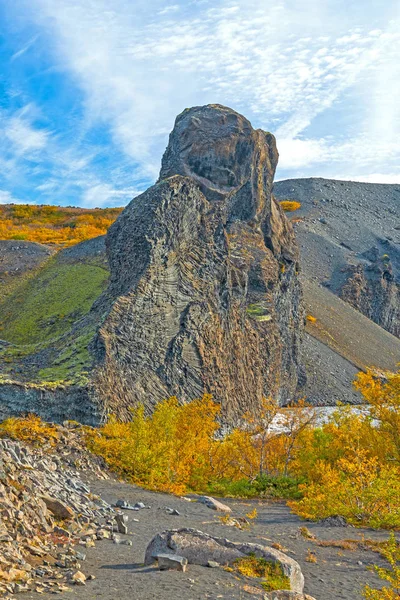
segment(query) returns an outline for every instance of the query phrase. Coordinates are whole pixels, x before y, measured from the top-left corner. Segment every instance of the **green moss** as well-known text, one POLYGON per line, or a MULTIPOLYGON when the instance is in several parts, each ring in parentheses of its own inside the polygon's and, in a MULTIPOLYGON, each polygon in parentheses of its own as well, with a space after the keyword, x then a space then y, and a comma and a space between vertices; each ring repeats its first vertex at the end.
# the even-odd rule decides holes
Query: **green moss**
POLYGON ((87 371, 92 361, 88 348, 88 346, 92 339, 95 333, 94 329, 89 329, 73 340, 53 361, 51 365, 39 370, 38 377, 42 382, 53 382, 62 381, 66 383, 84 385, 88 382, 87 371))
POLYGON ((259 321, 271 321, 272 317, 267 308, 265 308, 262 304, 258 303, 249 304, 246 310, 247 314, 253 319, 259 321))
POLYGON ((94 301, 101 293, 105 287, 108 277, 108 271, 101 267, 83 263, 73 264, 59 264, 56 258, 49 261, 36 278, 25 282, 0 304, 0 337, 9 342, 23 345, 41 343, 60 336, 70 330, 72 325, 89 311, 94 301))

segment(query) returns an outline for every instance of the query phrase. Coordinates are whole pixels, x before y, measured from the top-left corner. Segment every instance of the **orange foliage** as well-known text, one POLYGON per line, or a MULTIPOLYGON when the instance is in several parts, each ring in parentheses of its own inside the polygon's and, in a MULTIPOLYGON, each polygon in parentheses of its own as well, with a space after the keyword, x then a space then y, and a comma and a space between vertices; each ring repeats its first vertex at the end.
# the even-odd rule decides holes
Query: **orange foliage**
POLYGON ((65 246, 70 246, 85 240, 104 235, 123 209, 122 208, 86 209, 41 205, 1 205, 0 210, 0 239, 11 240, 21 240, 46 244, 55 244, 65 246))
POLYGON ((51 446, 55 444, 59 437, 59 436, 56 426, 43 422, 40 418, 35 415, 29 415, 24 418, 10 418, 0 423, 0 438, 8 438, 22 441, 37 446, 42 446, 45 441, 51 446))
POLYGON ((286 212, 293 212, 297 210, 301 207, 301 203, 296 201, 286 200, 280 201, 281 208, 286 212))

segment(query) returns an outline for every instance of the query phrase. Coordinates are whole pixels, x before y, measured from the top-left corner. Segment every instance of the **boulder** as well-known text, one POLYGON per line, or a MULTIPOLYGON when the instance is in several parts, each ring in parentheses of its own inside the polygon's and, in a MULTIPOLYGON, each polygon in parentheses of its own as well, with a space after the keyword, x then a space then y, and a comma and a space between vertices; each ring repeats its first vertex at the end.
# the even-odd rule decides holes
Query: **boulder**
POLYGON ((41 498, 47 507, 47 508, 57 519, 64 520, 68 520, 73 519, 75 515, 73 510, 67 505, 59 499, 46 496, 41 496, 41 498))
POLYGON ((264 397, 272 396, 282 403, 292 398, 303 372, 298 358, 303 326, 303 314, 297 247, 292 227, 271 193, 278 155, 274 135, 253 128, 247 118, 220 104, 187 109, 178 116, 163 159, 159 181, 127 206, 108 231, 106 245, 111 274, 108 288, 96 303, 96 309, 105 317, 92 347, 96 360, 94 387, 102 403, 119 418, 130 420, 132 407, 142 403, 149 414, 162 399, 175 396, 184 403, 209 392, 221 405, 224 420, 234 424, 244 412, 257 407, 264 397))
POLYGON ((210 509, 222 512, 226 512, 230 513, 232 510, 230 507, 209 496, 201 496, 198 498, 198 502, 199 502, 206 505, 210 509))
POLYGON ((165 531, 156 535, 151 541, 146 550, 145 559, 145 565, 153 564, 160 554, 175 554, 186 558, 189 564, 208 566, 211 561, 223 566, 232 564, 236 560, 245 556, 252 554, 280 564, 285 575, 289 578, 292 591, 302 594, 304 585, 304 578, 300 567, 298 563, 283 553, 273 548, 252 543, 232 542, 223 538, 214 537, 195 529, 183 528, 181 529, 165 531))
POLYGON ((188 561, 185 557, 179 556, 175 554, 159 554, 156 558, 158 562, 158 566, 159 570, 176 570, 180 571, 185 572, 187 567, 188 561))

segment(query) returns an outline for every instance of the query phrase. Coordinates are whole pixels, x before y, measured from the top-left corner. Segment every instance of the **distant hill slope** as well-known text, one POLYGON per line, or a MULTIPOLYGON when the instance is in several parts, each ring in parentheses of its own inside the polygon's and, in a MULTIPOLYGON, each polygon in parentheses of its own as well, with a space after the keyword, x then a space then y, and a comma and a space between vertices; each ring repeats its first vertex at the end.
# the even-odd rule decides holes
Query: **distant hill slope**
POLYGON ((313 282, 305 280, 303 284, 304 298, 307 312, 315 317, 316 321, 307 323, 307 331, 320 341, 336 352, 360 370, 364 370, 369 367, 385 370, 395 371, 400 358, 400 340, 376 324, 343 301, 327 289, 313 282))
POLYGON ((123 208, 89 209, 43 205, 0 205, 0 240, 9 240, 31 242, 63 246, 70 246, 89 239, 104 235, 120 213, 123 208))
POLYGON ((294 225, 301 253, 302 270, 306 277, 327 287, 366 316, 395 335, 400 337, 400 185, 373 184, 312 178, 308 179, 297 179, 275 182, 274 193, 279 200, 295 200, 301 203, 300 209, 288 215, 294 225))

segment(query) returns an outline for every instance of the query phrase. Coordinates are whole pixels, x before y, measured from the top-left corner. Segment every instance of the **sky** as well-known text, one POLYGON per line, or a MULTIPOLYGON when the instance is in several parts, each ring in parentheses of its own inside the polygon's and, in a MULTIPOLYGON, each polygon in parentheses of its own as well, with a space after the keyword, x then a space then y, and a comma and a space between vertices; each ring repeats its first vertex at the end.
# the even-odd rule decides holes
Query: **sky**
POLYGON ((276 134, 280 157, 276 180, 297 177, 324 177, 383 183, 400 183, 400 2, 395 0, 165 0, 0 0, 0 203, 21 202, 97 207, 122 205, 154 183, 175 117, 187 107, 215 103, 227 105, 245 115, 253 125, 276 134))

